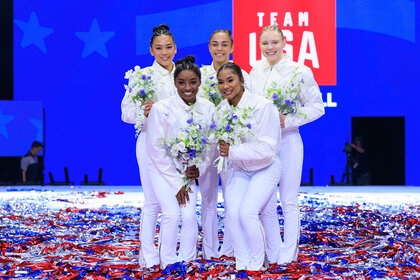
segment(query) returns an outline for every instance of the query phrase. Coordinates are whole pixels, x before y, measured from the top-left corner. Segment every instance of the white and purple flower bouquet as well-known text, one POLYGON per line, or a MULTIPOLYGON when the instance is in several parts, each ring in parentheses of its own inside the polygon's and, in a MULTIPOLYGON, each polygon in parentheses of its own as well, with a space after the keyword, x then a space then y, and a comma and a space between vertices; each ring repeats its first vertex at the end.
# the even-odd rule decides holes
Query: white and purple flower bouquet
POLYGON ((137 137, 141 131, 145 117, 144 114, 144 108, 143 103, 147 100, 154 100, 155 96, 156 86, 155 82, 152 79, 153 70, 149 69, 145 70, 140 68, 139 66, 135 66, 133 70, 126 71, 125 78, 129 80, 128 85, 124 85, 126 90, 136 105, 139 109, 139 113, 137 117, 135 126, 136 132, 137 137))
MULTIPOLYGON (((252 118, 254 110, 250 107, 242 108, 237 108, 232 107, 228 110, 223 111, 222 109, 216 110, 216 121, 215 130, 211 133, 215 136, 213 138, 218 142, 223 141, 229 144, 240 144, 246 142, 252 141, 254 134, 252 130, 252 126, 250 120, 252 118)), ((214 165, 217 169, 219 174, 222 170, 226 170, 227 164, 228 162, 226 156, 220 156, 214 161, 214 165)))
POLYGON ((216 106, 224 99, 218 89, 218 82, 215 76, 211 75, 210 77, 203 82, 202 88, 204 92, 204 97, 210 101, 216 106))
MULTIPOLYGON (((198 167, 204 160, 206 155, 206 150, 209 146, 209 142, 207 138, 207 129, 200 124, 194 122, 192 118, 187 121, 186 127, 179 132, 176 137, 163 140, 161 144, 166 150, 173 162, 177 170, 182 174, 189 167, 194 165, 198 167)), ((188 188, 189 177, 183 176, 184 184, 188 188)))
POLYGON ((267 95, 268 99, 272 100, 278 109, 279 113, 283 115, 295 114, 306 118, 306 114, 302 112, 301 108, 303 107, 301 93, 301 89, 304 84, 304 80, 299 78, 298 71, 296 70, 293 75, 291 79, 288 83, 280 85, 274 81, 271 86, 267 91, 267 95))

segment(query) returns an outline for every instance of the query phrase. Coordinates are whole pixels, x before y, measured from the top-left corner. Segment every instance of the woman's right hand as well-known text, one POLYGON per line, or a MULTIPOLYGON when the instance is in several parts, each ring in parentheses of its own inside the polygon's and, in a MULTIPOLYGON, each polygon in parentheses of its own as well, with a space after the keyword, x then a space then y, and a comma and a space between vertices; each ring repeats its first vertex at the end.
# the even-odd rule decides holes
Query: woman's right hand
POLYGON ((142 105, 144 106, 144 113, 145 117, 149 117, 148 116, 152 107, 155 102, 156 101, 145 100, 147 101, 144 101, 142 105))

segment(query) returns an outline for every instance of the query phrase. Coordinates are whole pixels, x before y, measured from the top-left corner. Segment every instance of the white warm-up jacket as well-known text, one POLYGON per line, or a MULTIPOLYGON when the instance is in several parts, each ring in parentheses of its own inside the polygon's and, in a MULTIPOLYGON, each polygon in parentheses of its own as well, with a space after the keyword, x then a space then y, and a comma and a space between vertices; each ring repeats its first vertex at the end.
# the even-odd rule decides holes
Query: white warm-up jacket
MULTIPOLYGON (((241 99, 237 105, 240 108, 252 107, 254 112, 250 120, 251 128, 254 135, 251 137, 251 141, 238 144, 232 144, 229 148, 228 160, 234 165, 246 171, 255 171, 266 167, 275 161, 281 139, 280 124, 277 110, 273 103, 261 96, 251 94, 248 90, 245 90, 241 99)), ((217 108, 217 111, 225 111, 230 110, 231 106, 228 102, 228 100, 223 100, 217 108)))
POLYGON ((258 61, 250 73, 252 93, 265 96, 266 92, 271 86, 273 82, 275 82, 280 85, 283 83, 288 83, 296 71, 298 71, 298 79, 301 80, 302 78, 304 83, 301 90, 303 108, 300 108, 307 118, 299 115, 287 115, 285 122, 285 128, 281 131, 284 133, 289 130, 297 130, 299 126, 316 120, 324 114, 324 106, 321 93, 310 68, 304 65, 293 62, 289 55, 285 55, 278 63, 272 66, 271 66, 264 57, 261 61, 258 61))
MULTIPOLYGON (((197 97, 194 106, 189 106, 177 95, 162 100, 154 104, 149 116, 149 125, 153 127, 147 134, 146 146, 152 161, 158 173, 157 176, 162 176, 165 180, 173 189, 175 196, 183 185, 182 174, 176 168, 167 152, 161 143, 165 139, 175 138, 181 130, 187 126, 187 120, 193 118, 194 122, 200 124, 204 127, 209 127, 213 121, 214 109, 214 105, 209 101, 203 98, 197 97)), ((206 153, 202 164, 198 168, 201 175, 210 163, 209 155, 211 152, 212 147, 210 146, 206 153)))

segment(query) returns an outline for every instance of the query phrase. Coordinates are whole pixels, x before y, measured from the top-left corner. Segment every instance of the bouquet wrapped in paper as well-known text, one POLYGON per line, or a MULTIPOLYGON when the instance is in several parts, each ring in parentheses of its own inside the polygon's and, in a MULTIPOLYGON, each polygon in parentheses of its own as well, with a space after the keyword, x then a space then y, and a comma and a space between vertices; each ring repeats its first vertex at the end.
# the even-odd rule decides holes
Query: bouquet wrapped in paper
MULTIPOLYGON (((252 127, 250 120, 253 115, 253 109, 249 107, 243 108, 232 107, 228 110, 223 111, 222 109, 216 110, 216 128, 214 132, 213 132, 215 140, 218 142, 223 141, 229 144, 242 144, 240 143, 251 141, 253 136, 252 127)), ((214 165, 217 169, 219 173, 224 170, 226 170, 228 161, 225 156, 220 156, 214 161, 214 165)))
POLYGON ((153 70, 149 69, 142 69, 138 66, 134 66, 134 70, 127 71, 124 78, 129 80, 128 85, 124 85, 126 90, 138 108, 139 113, 137 117, 135 126, 136 132, 137 137, 141 131, 145 117, 144 114, 144 107, 143 103, 148 100, 154 100, 155 96, 156 86, 155 82, 152 79, 153 70))
MULTIPOLYGON (((202 124, 195 123, 193 119, 188 119, 185 127, 179 132, 176 137, 165 139, 161 144, 166 150, 173 162, 177 170, 182 174, 190 166, 199 166, 205 159, 207 149, 209 145, 206 128, 201 125, 202 124)), ((188 187, 189 177, 183 176, 184 185, 188 187)))
POLYGON ((273 82, 271 86, 267 91, 267 95, 268 99, 272 100, 278 109, 280 114, 285 115, 294 114, 299 115, 306 118, 306 114, 302 112, 302 102, 301 89, 304 84, 304 80, 299 78, 297 69, 293 74, 289 82, 280 84, 273 82))

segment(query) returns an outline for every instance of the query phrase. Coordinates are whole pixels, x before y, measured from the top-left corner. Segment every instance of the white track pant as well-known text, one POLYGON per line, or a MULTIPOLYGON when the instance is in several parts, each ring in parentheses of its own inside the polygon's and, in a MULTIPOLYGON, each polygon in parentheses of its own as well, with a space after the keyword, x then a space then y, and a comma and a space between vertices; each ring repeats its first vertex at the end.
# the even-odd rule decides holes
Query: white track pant
POLYGON ((175 195, 173 193, 173 188, 167 183, 165 179, 160 176, 158 172, 152 170, 153 186, 158 200, 162 210, 162 219, 160 229, 159 255, 160 259, 160 264, 162 269, 168 265, 180 261, 190 261, 196 259, 197 248, 198 228, 196 211, 197 197, 197 189, 193 180, 189 185, 192 191, 189 195, 190 201, 185 207, 180 207, 175 195), (178 257, 176 251, 178 239, 178 230, 181 219, 182 216, 182 225, 179 238, 180 242, 179 251, 178 257))
POLYGON ((211 165, 206 170, 198 179, 200 188, 201 198, 201 219, 203 234, 202 251, 203 249, 203 258, 208 259, 212 257, 219 257, 218 250, 219 245, 218 234, 217 204, 218 195, 219 175, 216 168, 212 165, 218 155, 216 152, 213 160, 212 158, 211 165))
POLYGON ((264 230, 260 220, 259 214, 262 208, 267 204, 276 188, 277 182, 279 181, 281 164, 278 158, 274 163, 267 167, 258 171, 248 172, 236 167, 231 166, 231 170, 227 170, 226 174, 227 178, 225 190, 225 200, 226 222, 231 230, 235 229, 235 233, 231 240, 233 245, 236 262, 236 269, 259 270, 263 267, 266 249, 265 246, 266 243, 264 230))
MULTIPOLYGON (((282 134, 282 141, 279 156, 282 163, 283 161, 283 168, 282 175, 279 182, 280 200, 284 218, 284 246, 280 247, 277 263, 281 264, 285 263, 289 263, 296 260, 298 255, 298 247, 300 235, 300 212, 298 202, 298 194, 301 181, 303 158, 303 145, 301 137, 297 129, 282 134)), ((276 236, 267 234, 267 244, 274 243, 278 245, 276 242, 276 236)), ((263 225, 270 224, 270 222, 266 220, 267 215, 263 212, 262 215, 263 225)), ((267 206, 267 209, 277 207, 273 205, 273 200, 271 200, 271 206, 267 206)), ((268 216, 273 210, 268 210, 268 216)))
POLYGON ((219 256, 223 256, 233 257, 234 255, 232 240, 232 235, 233 235, 229 224, 226 219, 226 172, 222 171, 220 174, 222 187, 222 191, 224 204, 225 217, 224 226, 224 230, 223 243, 220 250, 219 256))
POLYGON ((146 132, 142 132, 137 139, 136 148, 136 154, 140 172, 140 176, 145 200, 145 203, 142 209, 140 228, 140 241, 139 262, 141 267, 152 267, 160 263, 158 249, 154 244, 157 220, 161 208, 154 192, 149 169, 153 167, 153 164, 150 159, 146 149, 146 132))

